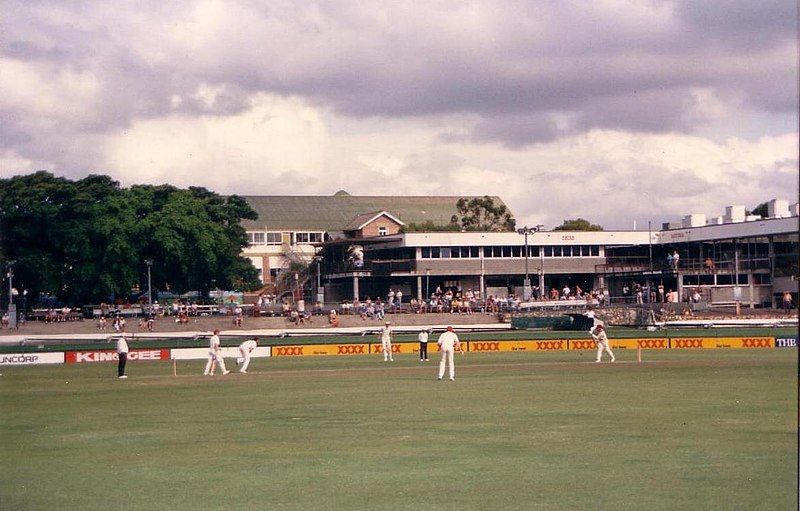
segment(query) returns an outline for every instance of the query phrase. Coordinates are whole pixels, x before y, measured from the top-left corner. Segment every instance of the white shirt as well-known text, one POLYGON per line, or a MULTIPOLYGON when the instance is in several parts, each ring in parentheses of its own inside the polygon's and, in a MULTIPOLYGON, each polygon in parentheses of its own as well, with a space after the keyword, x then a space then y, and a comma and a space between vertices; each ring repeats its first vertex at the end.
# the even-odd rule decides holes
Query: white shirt
POLYGON ((599 330, 601 331, 594 330, 591 335, 592 335, 593 339, 598 343, 603 342, 607 343, 608 342, 608 338, 604 330, 599 330))
POLYGON ((381 334, 381 341, 384 342, 390 342, 391 338, 391 331, 390 327, 387 326, 382 329, 381 334))
POLYGON ((240 345, 240 350, 250 352, 254 350, 257 346, 257 344, 255 340, 247 340, 240 345))
POLYGON ((426 331, 423 331, 418 334, 418 341, 421 343, 427 343, 429 335, 428 334, 426 331))
POLYGON ((444 350, 452 350, 455 345, 459 343, 459 340, 455 332, 450 331, 446 331, 441 334, 437 342, 438 345, 444 350))
POLYGON ((219 349, 220 345, 220 339, 218 335, 212 335, 210 338, 210 343, 209 347, 211 352, 214 352, 219 349))
POLYGON ((129 351, 128 345, 124 337, 120 337, 117 341, 117 344, 116 349, 118 354, 124 353, 128 353, 129 351))

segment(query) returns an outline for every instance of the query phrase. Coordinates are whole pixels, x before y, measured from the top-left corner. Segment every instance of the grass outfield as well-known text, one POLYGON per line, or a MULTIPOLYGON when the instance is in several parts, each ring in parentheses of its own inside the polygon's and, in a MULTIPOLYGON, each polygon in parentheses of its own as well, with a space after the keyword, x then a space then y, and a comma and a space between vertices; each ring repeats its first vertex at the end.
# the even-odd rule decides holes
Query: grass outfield
POLYGON ((634 363, 635 351, 619 351, 617 364, 592 364, 593 352, 483 353, 457 357, 457 381, 435 382, 436 361, 422 364, 411 355, 399 356, 393 364, 384 364, 378 356, 254 359, 248 375, 201 377, 204 361, 181 362, 177 379, 167 362, 129 362, 129 380, 116 380, 114 363, 2 368, 0 388, 0 509, 459 509, 637 509, 797 509, 797 353, 796 349, 646 351, 644 364, 634 363))

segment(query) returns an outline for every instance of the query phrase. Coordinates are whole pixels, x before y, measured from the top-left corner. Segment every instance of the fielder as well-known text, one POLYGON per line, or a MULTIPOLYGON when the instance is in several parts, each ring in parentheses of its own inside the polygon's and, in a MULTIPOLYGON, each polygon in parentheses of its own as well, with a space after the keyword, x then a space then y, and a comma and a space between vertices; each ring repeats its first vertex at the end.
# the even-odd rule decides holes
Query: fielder
POLYGON ((223 375, 227 375, 230 371, 227 370, 225 366, 224 359, 221 354, 219 333, 219 329, 215 329, 212 336, 210 338, 208 360, 204 371, 204 375, 213 375, 213 370, 216 363, 220 366, 223 375))
POLYGON ((389 321, 385 321, 385 325, 380 334, 381 340, 382 352, 384 356, 384 362, 389 361, 393 361, 392 352, 392 344, 391 339, 392 335, 391 324, 389 321))
POLYGON ((444 376, 446 364, 449 363, 449 371, 450 381, 454 381, 455 370, 454 367, 454 351, 459 351, 463 352, 458 338, 454 331, 452 326, 448 326, 446 331, 441 334, 437 342, 442 355, 439 368, 438 380, 442 380, 443 376, 444 376))
POLYGON ((608 338, 602 324, 597 324, 591 332, 592 338, 597 342, 597 352, 596 363, 600 363, 603 351, 607 352, 611 358, 611 362, 615 362, 615 357, 609 346, 608 338))
POLYGON ((257 346, 258 337, 254 337, 253 339, 243 342, 239 347, 241 358, 237 358, 237 364, 241 364, 239 371, 241 373, 246 373, 250 362, 251 353, 257 346))

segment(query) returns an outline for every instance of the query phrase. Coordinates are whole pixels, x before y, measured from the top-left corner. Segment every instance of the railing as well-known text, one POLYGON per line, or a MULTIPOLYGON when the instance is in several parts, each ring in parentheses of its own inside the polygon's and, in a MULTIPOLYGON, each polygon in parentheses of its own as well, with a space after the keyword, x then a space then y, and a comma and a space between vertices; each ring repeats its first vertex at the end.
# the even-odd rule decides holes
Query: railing
MULTIPOLYGON (((633 257, 631 258, 610 258, 603 264, 594 265, 596 273, 628 273, 641 272, 650 270, 665 271, 706 272, 708 273, 719 272, 731 272, 735 270, 736 262, 732 259, 686 258, 680 258, 677 267, 670 265, 666 259, 651 262, 649 258, 633 257)), ((770 261, 768 257, 746 259, 740 258, 738 262, 738 268, 740 272, 757 270, 770 268, 770 261)))
POLYGON ((389 275, 395 272, 412 272, 416 270, 416 261, 409 259, 403 259, 401 260, 373 260, 352 262, 348 261, 327 262, 323 264, 323 270, 326 274, 349 273, 357 273, 361 272, 372 273, 375 275, 389 275))

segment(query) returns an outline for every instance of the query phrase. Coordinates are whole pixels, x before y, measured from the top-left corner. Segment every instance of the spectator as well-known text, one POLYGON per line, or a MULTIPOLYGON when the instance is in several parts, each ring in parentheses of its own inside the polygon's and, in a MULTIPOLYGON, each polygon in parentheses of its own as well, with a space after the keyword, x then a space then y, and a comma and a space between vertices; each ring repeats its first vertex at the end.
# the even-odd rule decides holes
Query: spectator
POLYGON ((786 290, 783 294, 783 307, 787 314, 793 309, 793 305, 792 296, 790 292, 786 290))

